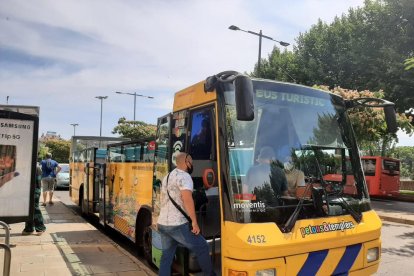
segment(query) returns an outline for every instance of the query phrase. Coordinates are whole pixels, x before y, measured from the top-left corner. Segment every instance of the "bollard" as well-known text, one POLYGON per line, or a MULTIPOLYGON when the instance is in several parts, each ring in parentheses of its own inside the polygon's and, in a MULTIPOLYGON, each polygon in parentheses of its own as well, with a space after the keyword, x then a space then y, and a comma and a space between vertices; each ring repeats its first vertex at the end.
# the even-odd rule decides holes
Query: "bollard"
POLYGON ((8 224, 2 221, 0 221, 0 225, 3 225, 4 228, 6 233, 5 238, 5 246, 6 244, 9 248, 10 246, 10 229, 8 224))
POLYGON ((4 244, 0 244, 0 248, 3 248, 5 251, 4 257, 4 261, 3 276, 9 276, 10 274, 11 256, 11 252, 10 247, 4 244))

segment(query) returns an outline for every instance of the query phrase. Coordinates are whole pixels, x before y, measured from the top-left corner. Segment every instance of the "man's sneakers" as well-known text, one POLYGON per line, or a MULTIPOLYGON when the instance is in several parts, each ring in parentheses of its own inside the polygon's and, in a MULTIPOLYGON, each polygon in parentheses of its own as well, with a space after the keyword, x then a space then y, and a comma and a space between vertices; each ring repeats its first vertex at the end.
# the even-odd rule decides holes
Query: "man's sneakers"
MULTIPOLYGON (((32 232, 24 231, 23 229, 22 234, 24 236, 25 236, 33 234, 33 230, 32 232)), ((44 230, 42 231, 36 231, 36 235, 39 236, 40 236, 46 231, 44 230)))

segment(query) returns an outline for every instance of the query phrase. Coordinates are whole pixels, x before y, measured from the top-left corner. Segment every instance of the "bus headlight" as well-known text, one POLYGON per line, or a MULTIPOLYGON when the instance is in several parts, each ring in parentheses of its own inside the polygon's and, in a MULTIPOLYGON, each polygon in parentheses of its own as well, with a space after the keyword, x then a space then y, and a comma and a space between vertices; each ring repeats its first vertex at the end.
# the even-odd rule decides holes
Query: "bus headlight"
POLYGON ((377 247, 372 248, 368 249, 367 254, 367 262, 369 263, 375 261, 379 259, 379 248, 377 247))
POLYGON ((276 270, 274 269, 264 269, 266 270, 262 270, 256 271, 256 276, 276 276, 276 270))

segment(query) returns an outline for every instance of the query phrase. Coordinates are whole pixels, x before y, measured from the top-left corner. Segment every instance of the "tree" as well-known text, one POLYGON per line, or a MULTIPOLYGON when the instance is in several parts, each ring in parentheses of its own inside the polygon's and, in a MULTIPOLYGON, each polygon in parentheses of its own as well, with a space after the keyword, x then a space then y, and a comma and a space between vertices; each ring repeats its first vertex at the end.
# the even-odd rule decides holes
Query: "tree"
POLYGON ((129 138, 133 140, 155 139, 156 133, 156 126, 140 121, 127 121, 125 117, 123 117, 118 120, 118 125, 113 129, 112 133, 121 135, 122 137, 129 138))
POLYGON ((408 58, 410 59, 406 59, 404 63, 405 67, 406 70, 410 70, 414 68, 414 58, 408 58))
POLYGON ((409 178, 414 179, 414 147, 404 146, 402 147, 396 147, 396 148, 392 150, 392 154, 391 156, 395 158, 400 159, 401 163, 400 172, 400 176, 404 178, 409 178))
POLYGON ((260 75, 257 67, 252 75, 253 76, 259 76, 263 78, 282 81, 291 82, 296 82, 296 81, 290 72, 295 72, 297 71, 295 59, 295 55, 291 52, 286 50, 282 52, 275 46, 272 51, 267 60, 265 59, 261 62, 260 75))
MULTIPOLYGON (((373 1, 367 0, 362 8, 350 9, 347 14, 335 18, 331 24, 324 23, 320 20, 307 31, 299 36, 292 52, 286 52, 282 53, 278 50, 274 50, 267 60, 263 61, 263 66, 259 73, 255 68, 254 75, 266 78, 293 81, 307 85, 328 85, 331 89, 338 86, 353 90, 363 91, 365 90, 378 91, 382 90, 386 99, 395 102, 398 111, 402 112, 414 106, 414 98, 412 94, 414 87, 414 74, 404 69, 404 60, 413 58, 414 32, 414 0, 381 0, 373 1), (287 71, 291 76, 290 80, 282 73, 281 69, 287 71)), ((412 65, 409 60, 408 67, 412 65)))
POLYGON ((38 155, 38 159, 37 157, 38 161, 39 161, 45 158, 46 155, 49 151, 49 149, 44 145, 45 144, 39 141, 39 146, 38 155))
POLYGON ((57 161, 59 163, 69 163, 70 145, 71 145, 70 141, 68 141, 60 139, 50 139, 42 143, 43 146, 40 147, 39 156, 39 158, 44 159, 47 152, 48 152, 52 153, 53 157, 53 159, 57 161), (44 149, 48 149, 45 153, 44 149))
MULTIPOLYGON (((396 135, 388 133, 383 108, 374 108, 356 107, 347 111, 350 118, 356 137, 361 149, 372 155, 376 155, 387 156, 395 145, 398 139, 396 135)), ((384 94, 383 91, 372 92, 367 90, 363 91, 349 90, 338 87, 330 90, 327 86, 319 86, 319 88, 329 91, 342 97, 347 100, 351 100, 359 98, 384 98, 384 94)), ((407 133, 414 133, 414 128, 410 123, 410 121, 404 113, 397 113, 397 121, 399 128, 407 133)))

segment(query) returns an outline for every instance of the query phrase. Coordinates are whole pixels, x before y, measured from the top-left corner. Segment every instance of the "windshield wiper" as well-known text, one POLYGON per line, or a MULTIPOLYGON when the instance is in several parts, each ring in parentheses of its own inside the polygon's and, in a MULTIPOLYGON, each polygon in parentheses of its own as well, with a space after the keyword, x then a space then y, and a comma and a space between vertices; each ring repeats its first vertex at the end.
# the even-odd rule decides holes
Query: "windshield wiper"
MULTIPOLYGON (((338 196, 338 193, 336 192, 332 194, 340 201, 345 208, 347 210, 357 223, 360 223, 362 219, 362 214, 356 212, 346 201, 343 197, 338 196)), ((328 215, 329 213, 329 199, 326 190, 327 185, 324 179, 318 159, 315 154, 315 159, 318 169, 323 190, 324 190, 326 199, 326 202, 328 210, 328 215)))
POLYGON ((291 232, 291 231, 297 220, 299 214, 303 206, 303 203, 306 195, 311 185, 311 181, 310 180, 308 184, 307 182, 306 188, 301 198, 294 211, 286 222, 284 226, 282 228, 282 232, 284 233, 291 232))
POLYGON ((355 211, 347 202, 343 197, 339 197, 335 195, 337 199, 339 199, 342 204, 345 208, 347 210, 357 223, 360 223, 362 219, 362 214, 355 211))

